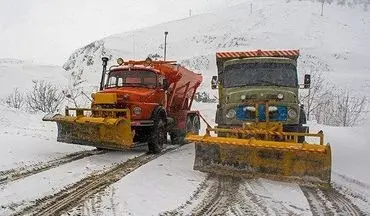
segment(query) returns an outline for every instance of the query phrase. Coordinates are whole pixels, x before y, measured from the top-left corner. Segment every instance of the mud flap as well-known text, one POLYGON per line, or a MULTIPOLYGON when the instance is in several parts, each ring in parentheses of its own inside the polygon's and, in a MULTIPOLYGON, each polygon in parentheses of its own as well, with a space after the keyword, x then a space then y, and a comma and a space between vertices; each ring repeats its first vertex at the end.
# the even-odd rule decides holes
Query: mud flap
POLYGON ((219 137, 201 136, 192 135, 187 137, 190 141, 195 141, 195 156, 194 169, 205 172, 234 176, 257 177, 265 177, 276 180, 284 180, 312 184, 322 184, 326 185, 330 183, 331 167, 331 151, 329 145, 324 145, 308 144, 267 141, 251 139, 243 139, 219 137))

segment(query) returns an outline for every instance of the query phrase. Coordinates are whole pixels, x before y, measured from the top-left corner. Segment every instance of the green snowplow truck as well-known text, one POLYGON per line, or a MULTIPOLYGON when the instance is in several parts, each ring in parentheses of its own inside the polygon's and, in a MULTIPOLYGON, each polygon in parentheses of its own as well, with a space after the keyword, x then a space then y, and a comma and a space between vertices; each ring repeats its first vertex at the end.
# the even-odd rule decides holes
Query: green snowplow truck
POLYGON ((310 75, 305 75, 303 84, 298 84, 297 65, 297 60, 299 56, 299 50, 282 50, 266 51, 256 50, 258 51, 234 52, 220 52, 216 53, 218 76, 213 76, 211 85, 213 89, 218 89, 219 101, 217 107, 215 128, 208 127, 205 135, 188 135, 188 140, 196 142, 196 152, 194 168, 203 171, 231 175, 241 175, 270 177, 274 179, 293 179, 306 182, 329 183, 331 172, 331 153, 330 146, 324 143, 322 132, 314 133, 309 133, 309 129, 306 125, 306 115, 299 101, 298 92, 300 88, 310 88, 310 75), (311 139, 320 141, 314 143, 308 143, 311 139), (218 136, 211 136, 211 132, 218 136))

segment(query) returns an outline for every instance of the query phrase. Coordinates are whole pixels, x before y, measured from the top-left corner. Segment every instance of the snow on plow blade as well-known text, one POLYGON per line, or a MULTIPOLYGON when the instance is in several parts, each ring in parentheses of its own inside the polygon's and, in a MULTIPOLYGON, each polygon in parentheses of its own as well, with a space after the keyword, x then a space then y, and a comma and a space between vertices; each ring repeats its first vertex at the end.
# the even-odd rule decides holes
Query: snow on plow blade
POLYGON ((58 131, 57 141, 61 142, 91 146, 108 149, 127 149, 133 147, 133 135, 131 129, 131 122, 129 118, 117 117, 116 113, 126 113, 129 117, 129 111, 125 109, 110 110, 108 109, 95 110, 89 109, 82 109, 74 108, 76 109, 66 109, 66 115, 64 116, 59 114, 52 116, 48 115, 43 118, 43 121, 53 121, 57 123, 58 131), (105 113, 106 117, 90 117, 85 115, 85 111, 95 112, 100 114, 105 113), (76 111, 76 116, 71 116, 69 113, 70 110, 76 111))
MULTIPOLYGON (((207 135, 203 136, 195 135, 188 135, 187 140, 195 143, 195 156, 194 169, 200 171, 224 175, 254 177, 263 177, 275 180, 291 181, 307 185, 314 184, 329 185, 331 176, 331 151, 329 145, 300 143, 275 141, 260 140, 252 138, 246 139, 226 137, 214 137, 207 135)), ((322 134, 317 134, 322 142, 323 135, 322 134)), ((310 135, 315 137, 315 134, 310 135)))

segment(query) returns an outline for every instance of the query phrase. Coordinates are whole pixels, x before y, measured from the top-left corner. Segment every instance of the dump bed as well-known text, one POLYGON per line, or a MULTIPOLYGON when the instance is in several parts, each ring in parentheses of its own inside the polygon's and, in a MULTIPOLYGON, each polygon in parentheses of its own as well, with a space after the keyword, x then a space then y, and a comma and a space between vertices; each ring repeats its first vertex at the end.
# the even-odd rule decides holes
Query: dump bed
POLYGON ((170 107, 171 112, 176 112, 182 110, 190 110, 192 101, 195 93, 202 81, 202 75, 189 70, 182 66, 177 64, 161 64, 156 69, 160 70, 165 76, 168 80, 170 85, 168 90, 169 92, 170 98, 167 99, 170 107))

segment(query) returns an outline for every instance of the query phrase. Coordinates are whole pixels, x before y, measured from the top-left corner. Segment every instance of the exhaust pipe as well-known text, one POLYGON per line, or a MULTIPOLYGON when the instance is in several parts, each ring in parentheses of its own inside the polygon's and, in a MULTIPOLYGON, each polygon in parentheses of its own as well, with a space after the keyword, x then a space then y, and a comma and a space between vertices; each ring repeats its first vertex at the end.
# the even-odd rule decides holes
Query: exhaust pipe
POLYGON ((107 63, 109 59, 107 58, 109 57, 102 57, 102 61, 103 69, 101 78, 100 87, 100 91, 104 90, 103 89, 104 84, 105 76, 107 69, 107 63))

